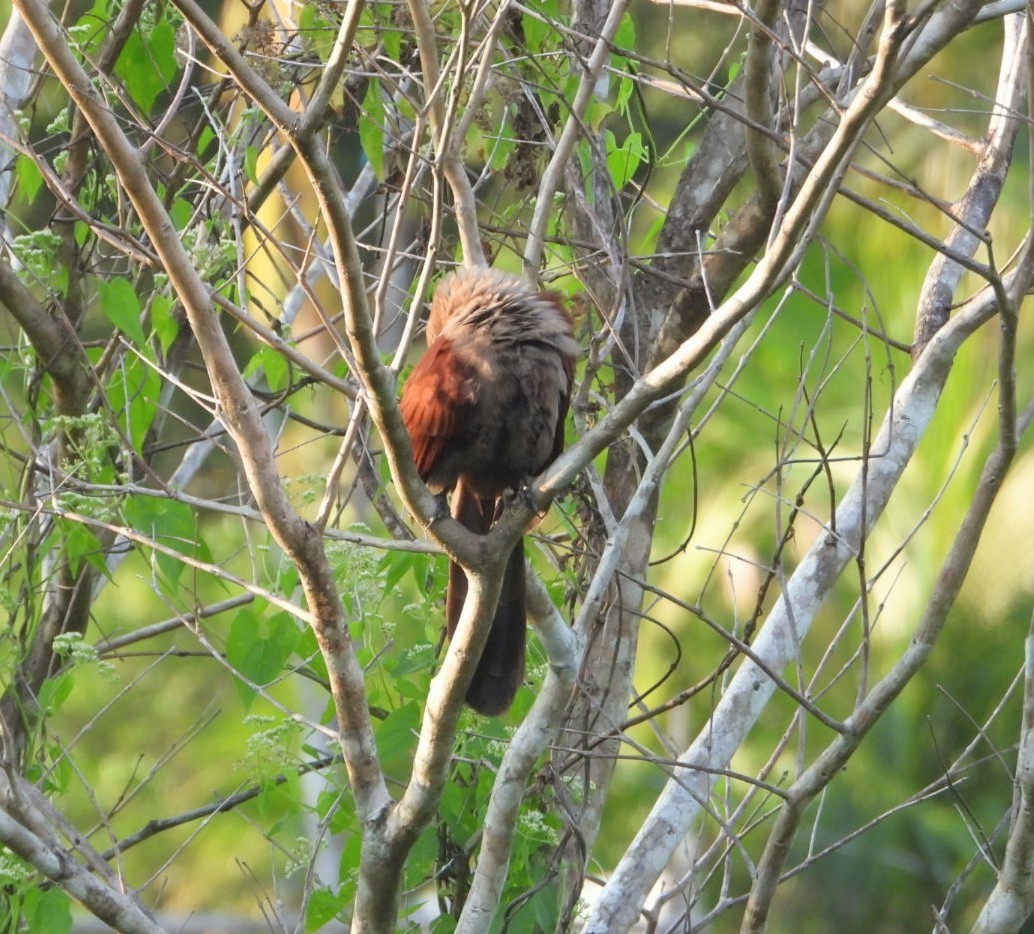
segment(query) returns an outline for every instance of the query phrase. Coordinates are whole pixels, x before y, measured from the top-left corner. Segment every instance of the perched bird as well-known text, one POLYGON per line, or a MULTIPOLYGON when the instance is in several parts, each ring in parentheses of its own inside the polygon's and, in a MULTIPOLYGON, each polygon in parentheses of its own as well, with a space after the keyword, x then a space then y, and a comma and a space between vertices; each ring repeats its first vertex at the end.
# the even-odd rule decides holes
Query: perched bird
MULTIPOLYGON (((484 534, 503 511, 503 495, 542 471, 561 451, 578 346, 559 295, 531 290, 521 280, 499 271, 482 268, 457 272, 444 278, 435 292, 426 331, 428 347, 404 387, 400 405, 419 474, 434 492, 451 491, 451 514, 471 531, 484 534)), ((465 699, 472 708, 487 715, 501 714, 510 706, 523 675, 526 625, 523 542, 518 540, 506 567, 499 602, 485 648, 465 699)), ((462 568, 450 562, 446 612, 448 634, 453 636, 468 588, 462 568)))

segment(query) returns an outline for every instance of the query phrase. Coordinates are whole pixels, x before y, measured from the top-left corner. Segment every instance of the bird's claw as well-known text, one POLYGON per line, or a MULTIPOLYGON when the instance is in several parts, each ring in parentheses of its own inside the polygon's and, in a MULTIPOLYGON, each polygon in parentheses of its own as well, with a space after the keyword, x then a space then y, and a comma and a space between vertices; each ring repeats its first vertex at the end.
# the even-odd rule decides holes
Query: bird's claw
POLYGON ((433 513, 430 517, 428 528, 440 521, 450 517, 451 514, 446 493, 444 491, 435 495, 435 508, 433 513))
POLYGON ((541 516, 543 514, 537 501, 532 484, 533 477, 526 477, 521 480, 516 489, 515 498, 519 498, 527 507, 537 515, 541 516))

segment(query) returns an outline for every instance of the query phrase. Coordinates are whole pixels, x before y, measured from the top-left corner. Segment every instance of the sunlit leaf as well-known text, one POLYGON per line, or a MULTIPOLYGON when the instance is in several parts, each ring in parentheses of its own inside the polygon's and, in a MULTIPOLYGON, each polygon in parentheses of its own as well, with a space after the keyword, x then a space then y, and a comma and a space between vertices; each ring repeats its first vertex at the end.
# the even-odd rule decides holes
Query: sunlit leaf
POLYGON ((75 684, 74 673, 70 670, 66 670, 45 680, 39 690, 37 697, 38 706, 48 716, 60 709, 70 696, 75 684))
POLYGON ((23 154, 16 159, 16 173, 21 191, 27 201, 31 204, 35 199, 43 183, 43 176, 35 160, 23 154))
POLYGON ((180 325, 173 314, 173 303, 167 296, 155 293, 151 301, 151 322, 163 352, 166 353, 179 333, 180 325))
POLYGON ((109 396, 111 407, 119 421, 123 431, 128 435, 136 452, 142 453, 146 436, 153 423, 162 386, 161 379, 154 368, 138 358, 130 358, 114 372, 109 388, 109 396))
POLYGON ((178 196, 173 202, 169 210, 169 214, 177 230, 183 231, 194 215, 195 207, 188 201, 184 198, 178 196))
MULTIPOLYGON (((226 645, 226 660, 248 681, 259 686, 266 686, 281 674, 287 661, 300 643, 300 630, 294 620, 285 612, 268 615, 261 607, 251 606, 239 611, 231 625, 226 645)), ((247 710, 254 698, 254 690, 248 685, 237 680, 238 691, 247 710)))
POLYGON ((607 164, 615 186, 618 190, 622 190, 632 178, 646 155, 646 151, 643 145, 641 133, 635 132, 629 133, 620 147, 616 145, 614 134, 608 130, 606 134, 607 158, 607 164))
MULTIPOLYGON (((139 495, 127 497, 123 504, 123 513, 126 521, 132 528, 163 546, 186 555, 204 557, 208 550, 197 542, 196 515, 186 503, 139 495)), ((182 576, 185 564, 174 555, 155 550, 154 555, 155 567, 170 585, 174 588, 182 576)))
POLYGON ((72 928, 72 919, 69 896, 60 888, 36 889, 26 890, 24 897, 24 916, 29 934, 68 934, 72 928))
POLYGON ((244 169, 246 177, 254 183, 258 183, 258 159, 260 152, 259 148, 253 145, 249 145, 245 147, 244 158, 244 169))
POLYGON ((392 712, 381 725, 377 735, 377 745, 380 755, 386 759, 408 752, 413 747, 415 732, 419 729, 420 709, 416 703, 408 703, 392 712))
POLYGON ((167 87, 178 70, 175 52, 175 32, 168 20, 160 20, 145 34, 136 29, 130 33, 115 66, 115 73, 122 79, 131 98, 144 113, 149 113, 156 99, 167 87))
POLYGON ((629 49, 635 47, 636 37, 636 31, 634 21, 630 13, 626 12, 622 17, 614 36, 614 45, 620 48, 629 49))
POLYGON ((58 523, 62 536, 63 551, 72 569, 76 572, 85 561, 100 569, 104 566, 104 554, 100 542, 95 534, 85 522, 72 519, 59 519, 58 523))
POLYGON ((359 118, 358 132, 362 149, 378 179, 384 180, 384 110, 379 84, 370 81, 363 103, 363 108, 359 118))
POLYGON ((140 301, 132 285, 127 279, 120 276, 101 280, 99 284, 99 293, 101 308, 110 321, 130 339, 138 348, 146 347, 146 339, 140 321, 141 308, 140 301))
POLYGON ((278 391, 283 389, 288 385, 290 377, 290 365, 283 355, 274 348, 267 346, 262 346, 252 356, 244 371, 245 377, 250 378, 261 372, 269 389, 273 391, 278 391))
POLYGON ((203 157, 210 144, 216 139, 216 135, 213 129, 209 126, 205 126, 199 135, 195 149, 198 156, 203 157))
POLYGON ((307 932, 316 931, 331 921, 342 911, 346 904, 346 898, 328 888, 318 888, 311 893, 306 908, 305 928, 307 932))

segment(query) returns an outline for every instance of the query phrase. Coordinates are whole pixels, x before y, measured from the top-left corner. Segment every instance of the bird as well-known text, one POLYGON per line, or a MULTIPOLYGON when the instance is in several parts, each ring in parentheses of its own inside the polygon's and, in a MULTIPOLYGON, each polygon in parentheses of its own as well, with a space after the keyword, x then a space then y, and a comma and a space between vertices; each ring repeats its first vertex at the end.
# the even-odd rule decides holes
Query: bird
MULTIPOLYGON (((463 268, 442 278, 435 291, 426 328, 427 349, 404 385, 400 403, 401 416, 410 436, 417 471, 433 493, 451 493, 451 515, 471 531, 484 535, 502 513, 505 497, 542 472, 561 453, 579 346, 574 336, 573 322, 559 294, 530 287, 517 277, 489 267, 463 268)), ((524 674, 526 622, 524 542, 519 539, 507 561, 498 604, 486 643, 465 698, 469 706, 488 717, 502 714, 510 707, 524 674)), ((447 634, 453 637, 467 592, 466 576, 458 565, 450 561, 446 601, 447 634)))

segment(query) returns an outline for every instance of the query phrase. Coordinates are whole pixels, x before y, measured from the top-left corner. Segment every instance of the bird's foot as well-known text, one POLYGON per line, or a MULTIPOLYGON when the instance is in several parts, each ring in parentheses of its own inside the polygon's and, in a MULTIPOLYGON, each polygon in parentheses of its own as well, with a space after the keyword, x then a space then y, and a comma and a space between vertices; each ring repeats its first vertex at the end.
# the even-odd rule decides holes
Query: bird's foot
POLYGON ((449 518, 451 516, 447 495, 444 491, 435 495, 435 509, 433 514, 430 518, 429 527, 442 520, 449 518))
POLYGON ((532 485, 533 477, 528 476, 521 479, 515 491, 515 499, 519 500, 538 516, 540 520, 545 514, 536 498, 534 489, 532 485))

